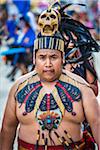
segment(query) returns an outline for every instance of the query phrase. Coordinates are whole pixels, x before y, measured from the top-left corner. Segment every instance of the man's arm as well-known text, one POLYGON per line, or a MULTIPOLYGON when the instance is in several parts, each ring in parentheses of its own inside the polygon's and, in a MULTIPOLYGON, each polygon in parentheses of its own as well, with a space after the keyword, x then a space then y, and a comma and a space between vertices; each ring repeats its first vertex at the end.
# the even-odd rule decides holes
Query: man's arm
POLYGON ((84 86, 82 89, 81 87, 82 91, 83 104, 85 115, 87 120, 90 125, 93 135, 95 140, 98 145, 100 144, 99 138, 100 132, 99 134, 100 130, 99 131, 100 123, 100 107, 96 98, 93 91, 88 87, 84 86))
POLYGON ((16 130, 18 125, 18 121, 16 115, 16 102, 14 97, 15 93, 16 85, 14 85, 10 91, 8 98, 6 107, 3 119, 1 131, 0 140, 1 149, 0 150, 11 150, 13 149, 13 145, 16 134, 16 130))
POLYGON ((93 90, 96 96, 98 95, 98 87, 97 80, 94 76, 90 71, 86 69, 86 79, 90 86, 93 90))

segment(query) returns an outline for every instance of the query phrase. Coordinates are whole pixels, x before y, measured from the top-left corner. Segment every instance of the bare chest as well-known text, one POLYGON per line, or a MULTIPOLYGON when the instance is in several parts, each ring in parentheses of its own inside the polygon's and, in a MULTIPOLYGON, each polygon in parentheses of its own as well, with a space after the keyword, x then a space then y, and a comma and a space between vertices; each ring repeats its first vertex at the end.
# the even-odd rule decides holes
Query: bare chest
POLYGON ((40 82, 39 82, 35 84, 25 86, 23 89, 18 92, 16 97, 17 103, 17 107, 16 111, 19 121, 25 124, 27 124, 38 123, 41 127, 41 128, 50 130, 53 128, 58 128, 59 124, 63 121, 70 121, 78 123, 82 121, 84 117, 83 111, 82 107, 81 94, 80 90, 76 87, 70 84, 62 83, 64 82, 58 81, 51 93, 46 93, 43 87, 40 82))
MULTIPOLYGON (((70 122, 79 123, 83 121, 84 119, 84 113, 83 111, 81 102, 77 103, 79 104, 75 103, 77 104, 73 104, 73 109, 75 113, 75 115, 73 115, 70 113, 65 109, 64 111, 64 115, 62 117, 61 115, 61 120, 65 122, 69 122, 70 120, 70 122)), ((16 111, 17 117, 20 123, 28 125, 27 124, 33 125, 31 124, 35 124, 33 123, 37 124, 37 117, 35 113, 34 114, 34 109, 32 112, 28 113, 25 112, 25 104, 22 104, 24 105, 20 108, 19 109, 19 104, 17 103, 16 111)), ((47 113, 50 117, 50 114, 52 118, 56 118, 56 114, 57 115, 59 114, 59 110, 54 111, 56 110, 51 111, 53 110, 49 111, 41 112, 41 116, 40 114, 42 120, 45 119, 47 120, 47 113)), ((62 115, 61 112, 60 114, 62 115)))

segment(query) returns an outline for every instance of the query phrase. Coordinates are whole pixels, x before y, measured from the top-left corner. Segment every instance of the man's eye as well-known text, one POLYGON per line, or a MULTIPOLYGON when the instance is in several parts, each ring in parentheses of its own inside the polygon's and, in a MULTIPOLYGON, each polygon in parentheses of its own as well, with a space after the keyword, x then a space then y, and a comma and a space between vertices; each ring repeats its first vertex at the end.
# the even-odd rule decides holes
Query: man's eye
POLYGON ((39 58, 42 60, 46 59, 45 58, 45 56, 40 56, 39 58))
POLYGON ((57 59, 59 57, 55 56, 50 57, 53 59, 57 59))

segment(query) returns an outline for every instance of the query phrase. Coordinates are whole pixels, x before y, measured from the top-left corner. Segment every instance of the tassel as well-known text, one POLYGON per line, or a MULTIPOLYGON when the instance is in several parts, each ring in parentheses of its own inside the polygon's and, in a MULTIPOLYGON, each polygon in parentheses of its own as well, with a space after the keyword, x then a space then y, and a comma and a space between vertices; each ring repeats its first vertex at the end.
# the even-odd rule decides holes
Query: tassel
POLYGON ((58 133, 54 131, 55 134, 58 139, 62 145, 64 145, 65 150, 68 150, 69 146, 69 143, 66 141, 64 137, 62 138, 57 134, 58 133))
POLYGON ((48 143, 48 139, 46 137, 45 142, 45 150, 47 150, 48 143))
POLYGON ((55 143, 51 136, 51 132, 49 130, 49 137, 51 142, 51 146, 52 144, 55 145, 55 143))
POLYGON ((59 140, 61 144, 63 144, 63 140, 61 138, 57 133, 57 132, 54 131, 54 132, 56 136, 59 140))
POLYGON ((42 142, 44 149, 45 150, 45 142, 44 133, 42 133, 42 142))
POLYGON ((62 137, 63 140, 66 145, 69 146, 69 144, 66 140, 65 137, 62 137))
POLYGON ((38 145, 40 137, 40 130, 38 130, 36 143, 35 148, 35 150, 39 149, 38 148, 38 145))
POLYGON ((66 130, 64 130, 65 135, 66 133, 67 138, 69 138, 74 145, 77 150, 79 149, 79 148, 72 139, 70 135, 68 134, 66 130))

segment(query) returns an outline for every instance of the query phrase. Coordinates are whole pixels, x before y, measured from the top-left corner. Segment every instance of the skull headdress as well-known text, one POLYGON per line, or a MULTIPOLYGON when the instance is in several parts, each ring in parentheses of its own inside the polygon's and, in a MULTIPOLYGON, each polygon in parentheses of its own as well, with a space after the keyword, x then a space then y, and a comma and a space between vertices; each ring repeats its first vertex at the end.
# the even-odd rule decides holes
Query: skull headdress
POLYGON ((60 19, 60 13, 56 10, 52 8, 48 8, 47 10, 43 11, 43 12, 40 16, 38 22, 38 26, 39 24, 41 34, 44 35, 51 36, 55 34, 56 32, 57 30, 58 32, 58 26, 60 19))
POLYGON ((59 21, 60 23, 61 17, 59 12, 55 7, 54 9, 51 5, 48 9, 43 11, 41 15, 40 15, 38 20, 38 24, 40 28, 40 33, 39 33, 37 38, 34 43, 34 50, 43 49, 53 49, 58 50, 62 52, 64 52, 64 40, 61 34, 58 30, 59 26, 59 21))

